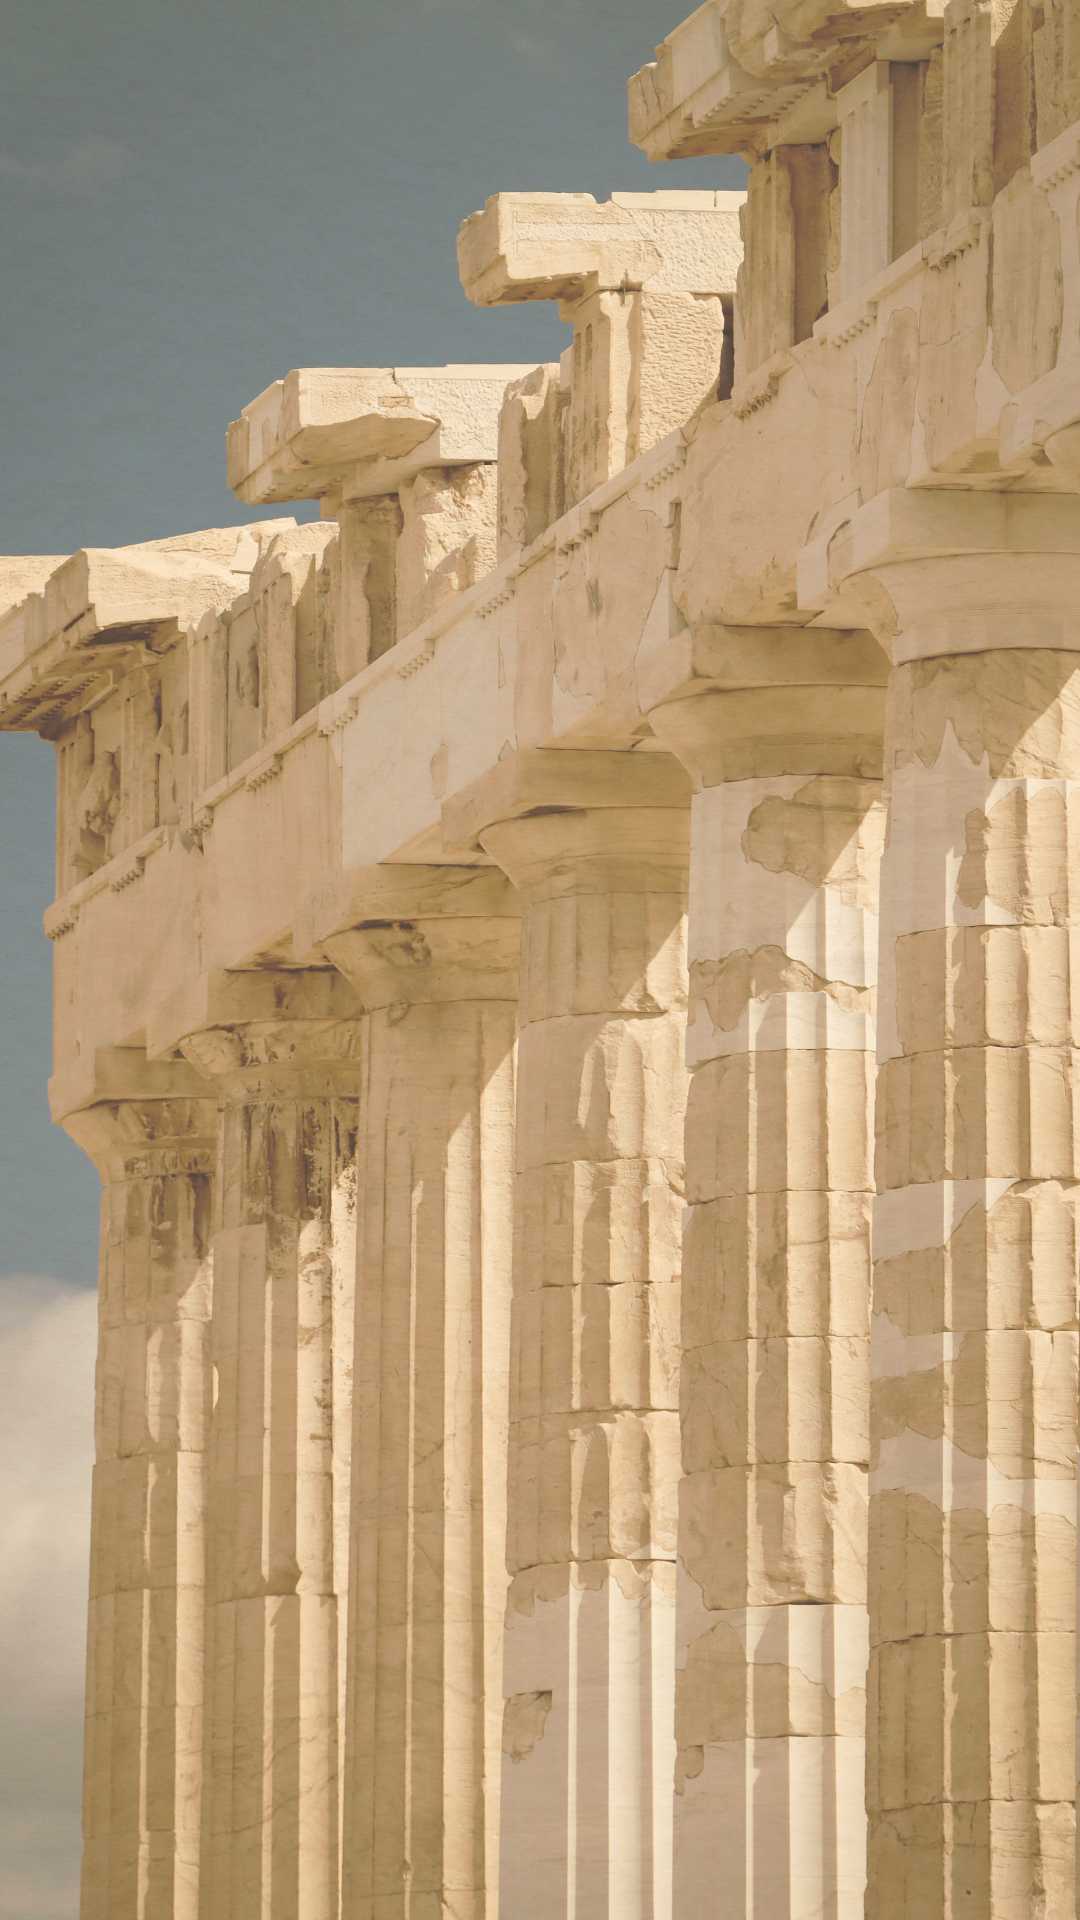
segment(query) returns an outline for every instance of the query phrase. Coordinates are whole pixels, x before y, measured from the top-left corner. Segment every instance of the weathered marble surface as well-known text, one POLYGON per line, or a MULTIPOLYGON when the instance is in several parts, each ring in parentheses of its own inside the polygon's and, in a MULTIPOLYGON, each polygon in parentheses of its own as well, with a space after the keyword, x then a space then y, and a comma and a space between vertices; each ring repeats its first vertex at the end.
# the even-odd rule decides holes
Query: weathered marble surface
POLYGON ((322 512, 115 550, 0 562, 0 726, 50 738, 58 759, 53 1110, 102 1171, 104 1220, 87 1719, 84 1920, 1061 1920, 1075 1912, 1077 1393, 1076 810, 1080 665, 1080 14, 1076 2, 706 1, 631 83, 631 130, 650 155, 744 151, 748 194, 496 195, 461 230, 464 290, 478 305, 553 299, 572 331, 556 365, 298 370, 247 405, 229 431, 229 479, 249 503, 318 499, 322 512))

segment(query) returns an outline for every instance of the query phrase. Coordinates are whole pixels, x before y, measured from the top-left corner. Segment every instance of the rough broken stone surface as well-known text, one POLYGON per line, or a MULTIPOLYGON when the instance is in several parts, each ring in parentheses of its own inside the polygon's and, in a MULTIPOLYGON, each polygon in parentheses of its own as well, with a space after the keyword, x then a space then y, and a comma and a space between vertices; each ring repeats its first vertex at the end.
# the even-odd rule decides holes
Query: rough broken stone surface
POLYGON ((551 365, 295 370, 241 410, 228 435, 229 480, 245 502, 318 501, 322 512, 117 549, 0 561, 0 726, 51 740, 58 776, 52 1111, 98 1166, 104 1192, 85 1765, 83 1920, 1061 1920, 1075 1912, 1080 997, 1074 977, 1080 844, 1080 21, 1075 4, 706 0, 631 83, 631 130, 650 156, 743 151, 748 193, 494 194, 459 238, 464 290, 479 305, 554 300, 569 332, 551 365))

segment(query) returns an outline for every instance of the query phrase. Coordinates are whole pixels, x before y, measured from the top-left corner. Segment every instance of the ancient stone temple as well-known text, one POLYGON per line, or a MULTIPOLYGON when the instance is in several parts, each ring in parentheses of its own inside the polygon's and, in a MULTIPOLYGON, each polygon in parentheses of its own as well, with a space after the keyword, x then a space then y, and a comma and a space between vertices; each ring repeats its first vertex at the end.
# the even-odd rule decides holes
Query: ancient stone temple
POLYGON ((630 83, 631 136, 651 156, 745 153, 748 191, 494 196, 460 231, 461 281, 477 304, 556 300, 570 341, 558 365, 300 370, 244 406, 227 439, 231 485, 281 517, 115 550, 1 564, 0 724, 51 739, 59 768, 53 1112, 100 1168, 103 1210, 86 1749, 83 1920, 1060 1920, 1076 1915, 1077 1207, 1080 1184, 1080 0, 706 0, 630 83))

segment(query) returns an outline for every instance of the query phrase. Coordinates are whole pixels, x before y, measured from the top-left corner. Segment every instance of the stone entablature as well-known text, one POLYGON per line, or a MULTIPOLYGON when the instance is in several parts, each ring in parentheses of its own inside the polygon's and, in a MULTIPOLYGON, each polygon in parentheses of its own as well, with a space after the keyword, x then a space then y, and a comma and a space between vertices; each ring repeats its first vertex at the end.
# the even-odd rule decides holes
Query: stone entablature
MULTIPOLYGON (((589 195, 498 194, 462 225, 458 247, 462 285, 471 300, 485 306, 554 299, 573 330, 573 344, 563 357, 557 391, 535 408, 532 440, 520 450, 525 472, 515 488, 514 449, 508 435, 500 443, 500 487, 529 496, 548 462, 560 470, 552 497, 570 505, 684 423, 700 403, 730 390, 733 298, 741 249, 738 218, 741 194, 719 191, 617 195, 599 204, 589 195), (541 421, 551 439, 543 448, 541 421)), ((522 403, 537 395, 534 369, 519 394, 522 403)), ((507 395, 508 429, 514 424, 514 392, 507 395)), ((500 515, 504 527, 512 523, 512 507, 500 515)))
POLYGON ((1057 436, 1075 422, 1076 259, 1070 238, 1077 204, 1076 122, 1080 107, 1080 28, 1071 4, 999 11, 970 0, 943 8, 912 3, 761 10, 706 0, 631 82, 631 135, 657 160, 683 153, 744 152, 752 164, 743 222, 746 251, 737 352, 739 407, 775 391, 793 350, 809 377, 818 363, 811 342, 857 346, 849 361, 854 409, 867 441, 885 442, 892 472, 873 483, 856 474, 863 495, 883 484, 925 484, 962 474, 964 485, 994 484, 994 473, 1025 474, 1068 456, 1057 436))
POLYGON ((812 4, 764 12, 709 0, 633 84, 635 134, 651 153, 747 150, 749 194, 497 195, 461 229, 462 283, 478 304, 555 299, 574 336, 559 366, 302 370, 266 390, 229 429, 229 478, 247 503, 318 499, 323 515, 0 568, 0 724, 52 738, 60 759, 53 1111, 99 1164, 106 1189, 83 1920, 496 1920, 596 1920, 1008 1920, 1075 1909, 1077 1364, 1074 869, 1080 500, 1079 165, 1075 8, 812 4))

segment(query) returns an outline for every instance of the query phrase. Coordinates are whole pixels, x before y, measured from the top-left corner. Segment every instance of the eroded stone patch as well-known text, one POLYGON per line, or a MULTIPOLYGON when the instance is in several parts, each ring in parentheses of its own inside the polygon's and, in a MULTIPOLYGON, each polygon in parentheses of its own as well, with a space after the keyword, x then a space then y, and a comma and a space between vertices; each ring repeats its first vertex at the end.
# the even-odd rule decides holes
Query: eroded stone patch
POLYGON ((790 872, 814 887, 829 884, 849 903, 871 911, 876 906, 878 869, 884 834, 884 816, 880 809, 880 789, 876 783, 815 776, 788 798, 771 795, 752 810, 741 843, 745 858, 773 873, 790 872))
POLYGON ((503 1752, 514 1764, 525 1758, 542 1739, 552 1704, 552 1691, 548 1689, 521 1692, 510 1697, 505 1702, 503 1724, 503 1752))
POLYGON ((895 741, 895 764, 933 766, 940 760, 950 726, 960 747, 974 765, 985 760, 992 777, 1080 778, 1080 672, 1076 653, 1044 648, 998 649, 982 653, 953 655, 913 661, 897 668, 890 691, 895 741))
POLYGON ((741 949, 718 960, 697 960, 690 967, 691 994, 703 1004, 714 1026, 726 1032, 735 1029, 751 1001, 794 992, 825 992, 843 1011, 869 1013, 872 999, 870 988, 823 978, 810 967, 786 954, 780 946, 768 945, 753 950, 741 949))
POLYGON ((1058 786, 1033 792, 1015 786, 985 810, 971 810, 965 818, 965 849, 957 881, 958 899, 974 911, 989 902, 1005 910, 1016 922, 1041 926, 1067 923, 1071 914, 1069 858, 1069 812, 1065 794, 1058 786))

